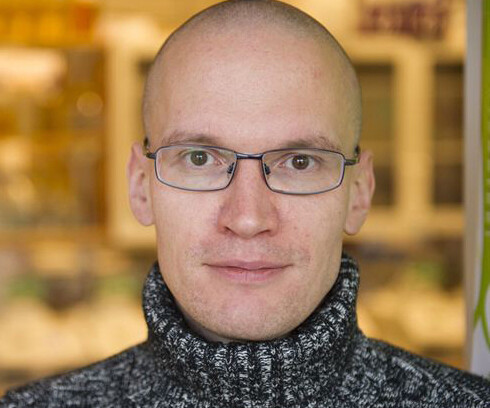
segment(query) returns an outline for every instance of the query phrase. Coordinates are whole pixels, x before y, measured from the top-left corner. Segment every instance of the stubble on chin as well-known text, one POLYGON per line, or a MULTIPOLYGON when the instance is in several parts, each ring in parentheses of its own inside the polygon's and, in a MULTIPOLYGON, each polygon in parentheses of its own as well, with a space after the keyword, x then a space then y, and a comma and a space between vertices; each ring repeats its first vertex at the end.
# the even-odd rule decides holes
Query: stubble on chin
POLYGON ((180 281, 177 292, 178 304, 190 327, 201 335, 211 340, 251 341, 268 340, 284 336, 303 322, 318 305, 328 289, 323 281, 324 289, 310 280, 319 278, 309 275, 314 274, 310 266, 311 255, 306 249, 295 247, 280 247, 265 243, 245 246, 239 246, 231 241, 225 241, 218 245, 208 242, 188 248, 185 252, 185 272, 185 279, 180 281), (250 292, 250 296, 244 296, 242 291, 238 294, 220 292, 219 285, 202 277, 205 263, 221 259, 245 259, 246 256, 256 256, 266 260, 291 263, 290 275, 275 288, 271 287, 257 289, 256 293, 250 292), (194 275, 201 273, 201 277, 194 275))

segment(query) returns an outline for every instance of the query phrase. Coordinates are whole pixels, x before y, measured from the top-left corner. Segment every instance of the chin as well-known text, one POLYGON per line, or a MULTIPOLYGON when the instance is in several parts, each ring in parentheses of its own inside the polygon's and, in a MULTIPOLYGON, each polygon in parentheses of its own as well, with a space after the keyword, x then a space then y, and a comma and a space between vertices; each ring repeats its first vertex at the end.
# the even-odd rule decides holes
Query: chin
POLYGON ((219 320, 214 320, 207 318, 202 322, 202 326, 211 332, 226 340, 237 341, 266 341, 282 337, 286 335, 301 323, 301 317, 292 315, 293 310, 281 307, 270 310, 258 307, 253 307, 250 306, 241 308, 230 313, 230 310, 224 313, 219 314, 219 320))
POLYGON ((192 328, 204 337, 212 341, 265 341, 283 337, 300 325, 314 309, 317 303, 313 301, 317 296, 308 292, 305 288, 293 281, 285 280, 278 284, 252 288, 244 285, 234 285, 204 282, 193 286, 192 296, 187 292, 182 293, 182 306, 188 319, 193 322, 192 328), (310 299, 307 303, 298 301, 305 298, 310 299))
POLYGON ((285 329, 281 330, 276 330, 279 328, 271 327, 263 327, 263 324, 259 327, 247 326, 241 325, 237 327, 218 327, 217 335, 221 338, 230 341, 242 342, 255 341, 267 341, 282 337, 288 334, 293 328, 289 330, 285 329))

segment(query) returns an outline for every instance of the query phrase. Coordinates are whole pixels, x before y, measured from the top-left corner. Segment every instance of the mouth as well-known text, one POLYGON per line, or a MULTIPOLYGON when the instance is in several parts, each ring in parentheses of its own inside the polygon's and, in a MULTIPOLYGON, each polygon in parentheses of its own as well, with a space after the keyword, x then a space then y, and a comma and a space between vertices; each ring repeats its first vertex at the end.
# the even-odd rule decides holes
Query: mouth
POLYGON ((269 281, 280 275, 291 265, 282 263, 257 261, 228 260, 230 261, 223 261, 205 264, 212 272, 217 274, 224 279, 230 280, 241 283, 261 283, 269 281))

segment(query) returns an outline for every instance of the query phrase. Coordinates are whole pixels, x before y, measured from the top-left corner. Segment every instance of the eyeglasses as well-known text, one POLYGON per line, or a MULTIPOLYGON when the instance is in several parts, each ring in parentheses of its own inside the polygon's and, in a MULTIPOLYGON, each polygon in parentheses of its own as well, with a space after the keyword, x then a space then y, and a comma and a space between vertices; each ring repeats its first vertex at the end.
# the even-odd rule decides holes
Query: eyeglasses
POLYGON ((243 159, 251 159, 260 160, 264 180, 270 190, 280 193, 298 195, 316 194, 330 191, 340 186, 343 180, 346 166, 356 165, 359 161, 360 148, 356 146, 354 159, 347 159, 339 152, 315 148, 289 148, 272 150, 257 154, 247 154, 220 147, 202 145, 184 144, 159 147, 155 152, 150 152, 145 142, 146 157, 155 161, 155 171, 157 179, 165 185, 188 191, 215 191, 224 189, 230 185, 237 168, 238 160, 243 159))

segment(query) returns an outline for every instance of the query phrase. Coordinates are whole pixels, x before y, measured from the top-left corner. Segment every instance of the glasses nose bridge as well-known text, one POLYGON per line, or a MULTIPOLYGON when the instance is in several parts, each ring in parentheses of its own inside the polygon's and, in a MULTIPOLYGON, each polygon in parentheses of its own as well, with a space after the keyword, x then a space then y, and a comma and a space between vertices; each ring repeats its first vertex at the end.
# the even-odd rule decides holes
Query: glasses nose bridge
POLYGON ((228 169, 229 173, 231 169, 232 176, 230 181, 230 185, 231 183, 235 177, 237 169, 238 160, 260 160, 261 162, 261 171, 263 178, 263 180, 266 184, 267 186, 267 181, 265 180, 264 169, 264 165, 263 158, 265 154, 266 153, 258 153, 254 154, 250 153, 243 153, 235 152, 235 155, 236 159, 232 165, 232 167, 228 169))
POLYGON ((251 154, 249 153, 240 153, 236 152, 235 154, 237 159, 249 159, 262 160, 264 153, 251 154))

